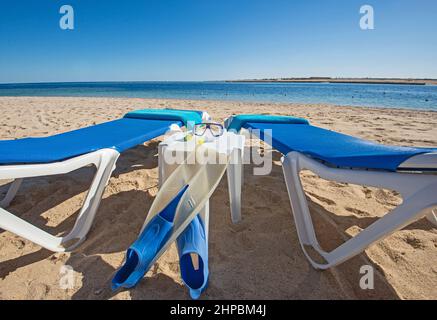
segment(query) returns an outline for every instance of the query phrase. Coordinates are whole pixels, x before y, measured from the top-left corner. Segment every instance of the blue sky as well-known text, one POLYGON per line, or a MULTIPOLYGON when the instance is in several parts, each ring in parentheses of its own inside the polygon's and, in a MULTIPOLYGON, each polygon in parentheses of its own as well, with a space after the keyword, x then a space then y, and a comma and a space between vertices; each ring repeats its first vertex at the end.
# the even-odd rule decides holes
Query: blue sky
POLYGON ((199 0, 132 0, 125 1, 100 0, 1 0, 0 5, 0 82, 115 81, 168 80, 212 80, 295 76, 370 77, 416 77, 437 78, 437 1, 433 0, 199 0), (375 30, 365 32, 359 28, 359 8, 365 4, 372 4, 375 10, 375 30), (66 31, 59 28, 59 8, 65 4, 72 5, 75 11, 75 29, 66 31))

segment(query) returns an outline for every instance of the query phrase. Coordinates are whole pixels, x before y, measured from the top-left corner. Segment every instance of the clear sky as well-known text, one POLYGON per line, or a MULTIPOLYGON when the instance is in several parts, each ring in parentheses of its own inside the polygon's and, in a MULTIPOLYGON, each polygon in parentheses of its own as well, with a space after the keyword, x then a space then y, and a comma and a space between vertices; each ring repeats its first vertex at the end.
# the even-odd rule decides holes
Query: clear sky
POLYGON ((116 81, 167 80, 218 80, 229 79, 300 76, 365 77, 408 77, 437 78, 437 0, 431 0, 129 0, 125 1, 101 0, 0 0, 0 82, 116 81), (359 28, 360 6, 371 3, 375 11, 375 30, 364 31, 359 28), (59 27, 60 7, 65 4, 73 5, 75 16, 75 30, 63 30, 59 27))

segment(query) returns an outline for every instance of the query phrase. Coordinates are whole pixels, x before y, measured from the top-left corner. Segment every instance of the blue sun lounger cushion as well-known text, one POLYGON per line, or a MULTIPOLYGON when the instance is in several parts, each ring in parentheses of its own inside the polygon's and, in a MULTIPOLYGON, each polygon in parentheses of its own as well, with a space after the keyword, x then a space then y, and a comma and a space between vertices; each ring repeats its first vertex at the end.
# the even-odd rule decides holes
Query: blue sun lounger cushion
POLYGON ((172 124, 182 125, 182 121, 166 120, 153 120, 129 118, 123 118, 116 120, 107 122, 47 137, 34 137, 12 140, 0 140, 0 165, 17 164, 25 164, 48 163, 61 161, 103 149, 110 148, 122 152, 166 133, 172 124))
POLYGON ((252 132, 259 134, 261 139, 265 140, 264 134, 268 134, 266 130, 271 130, 272 146, 285 155, 293 151, 301 153, 334 167, 396 171, 401 164, 413 156, 431 152, 437 152, 437 149, 390 146, 384 145, 358 138, 321 128, 309 125, 301 125, 274 123, 268 123, 246 122, 244 127, 248 129, 259 129, 252 132))
POLYGON ((145 119, 150 120, 166 120, 179 121, 183 123, 187 127, 189 122, 197 124, 202 122, 202 113, 197 111, 184 110, 176 109, 144 109, 142 110, 138 110, 127 113, 123 118, 145 119))
POLYGON ((275 116, 269 115, 247 114, 237 115, 232 117, 232 120, 227 129, 229 131, 234 130, 238 132, 248 123, 266 123, 295 124, 302 124, 306 125, 309 124, 308 120, 301 118, 289 116, 275 116))
POLYGON ((50 163, 65 160, 106 148, 110 148, 122 152, 166 133, 172 124, 182 125, 190 121, 197 123, 202 122, 202 113, 197 111, 189 111, 165 109, 149 109, 130 112, 124 118, 95 125, 71 131, 46 137, 34 137, 12 140, 0 140, 0 165, 50 163))

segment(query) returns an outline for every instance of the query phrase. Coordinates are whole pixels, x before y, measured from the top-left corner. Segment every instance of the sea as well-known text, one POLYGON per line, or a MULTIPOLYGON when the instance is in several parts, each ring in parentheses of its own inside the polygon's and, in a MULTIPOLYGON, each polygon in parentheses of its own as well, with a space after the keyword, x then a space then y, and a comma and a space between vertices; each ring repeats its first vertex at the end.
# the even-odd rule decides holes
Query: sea
POLYGON ((354 106, 413 109, 422 110, 437 110, 437 85, 363 84, 333 83, 289 83, 267 82, 69 82, 67 83, 40 83, 18 84, 0 84, 0 96, 36 96, 107 97, 154 98, 177 99, 213 100, 277 103, 330 104, 344 106, 354 106))

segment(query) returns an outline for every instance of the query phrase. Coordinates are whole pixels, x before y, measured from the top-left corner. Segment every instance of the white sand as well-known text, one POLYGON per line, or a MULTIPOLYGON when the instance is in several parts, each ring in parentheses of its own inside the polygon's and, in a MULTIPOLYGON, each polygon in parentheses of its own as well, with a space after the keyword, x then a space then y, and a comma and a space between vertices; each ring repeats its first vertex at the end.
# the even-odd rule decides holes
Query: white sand
MULTIPOLYGON (((243 223, 231 225, 226 179, 223 180, 211 200, 210 275, 209 289, 202 296, 206 299, 413 299, 437 299, 437 229, 423 219, 398 232, 351 260, 331 270, 320 272, 311 268, 300 249, 279 161, 280 154, 275 153, 275 165, 270 176, 252 176, 252 166, 246 165, 243 198, 243 223), (361 290, 359 286, 359 269, 364 264, 370 264, 376 268, 375 290, 361 290)), ((116 170, 106 190, 94 225, 85 243, 74 253, 54 254, 9 232, 0 232, 0 299, 182 299, 190 298, 180 279, 177 253, 174 246, 163 256, 135 289, 113 293, 109 287, 113 273, 123 260, 125 250, 136 238, 157 190, 157 141, 129 150, 120 157, 116 170), (75 269, 75 287, 66 291, 59 286, 60 269, 65 263, 75 269)), ((1 97, 0 102, 0 139, 9 139, 31 136, 43 136, 70 130, 117 118, 130 110, 151 107, 170 107, 207 110, 218 121, 234 113, 255 113, 287 114, 305 117, 316 125, 384 143, 398 145, 437 146, 437 112, 308 105, 198 101, 93 98, 27 98, 1 97)), ((402 200, 392 191, 341 184, 322 180, 304 171, 304 183, 319 236, 324 247, 331 248, 370 224, 402 200)), ((61 177, 46 177, 27 180, 8 209, 23 218, 53 233, 61 233, 71 228, 90 181, 93 170, 86 168, 61 177)), ((7 190, 4 185, 0 190, 0 194, 7 190)))

